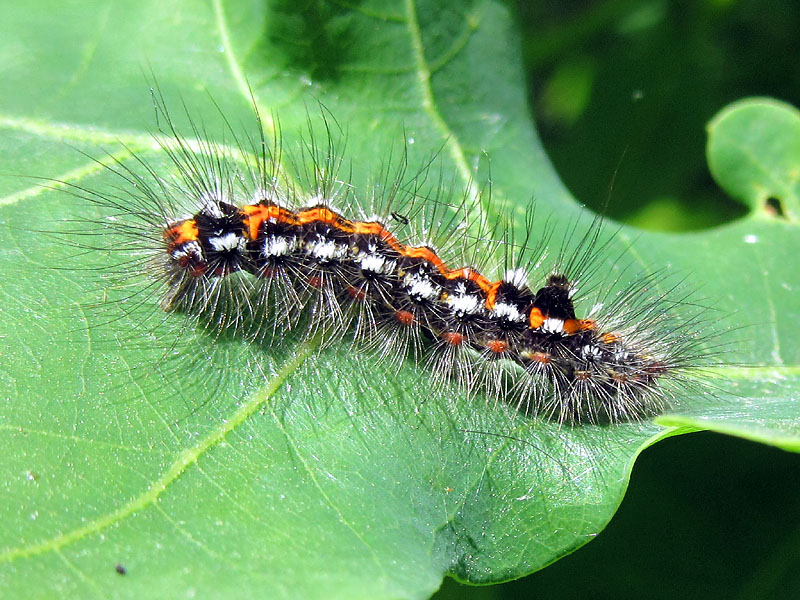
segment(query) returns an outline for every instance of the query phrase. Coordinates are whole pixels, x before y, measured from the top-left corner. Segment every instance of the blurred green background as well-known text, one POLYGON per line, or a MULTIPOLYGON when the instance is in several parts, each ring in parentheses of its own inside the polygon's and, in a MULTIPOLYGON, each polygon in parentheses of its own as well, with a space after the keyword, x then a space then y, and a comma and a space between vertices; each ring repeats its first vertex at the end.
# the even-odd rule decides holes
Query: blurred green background
POLYGON ((531 1, 519 0, 525 57, 529 74, 529 87, 538 128, 546 148, 561 177, 578 199, 600 210, 608 201, 608 215, 644 228, 673 230, 706 228, 742 216, 745 210, 719 190, 709 175, 705 160, 705 124, 726 104, 747 96, 769 96, 800 105, 800 3, 796 0, 679 0, 531 1))
MULTIPOLYGON (((745 96, 771 96, 800 106, 800 3, 795 0, 621 0, 560 2, 519 0, 532 106, 543 143, 563 180, 579 200, 618 219, 651 230, 688 230, 712 227, 743 216, 744 208, 725 195, 712 180, 705 161, 705 125, 724 105, 745 96)), ((708 432, 668 439, 645 451, 634 467, 629 493, 608 528, 592 543, 546 569, 521 580, 487 588, 472 588, 447 580, 435 599, 574 598, 609 599, 615 598, 800 599, 800 457, 772 448, 708 432)))

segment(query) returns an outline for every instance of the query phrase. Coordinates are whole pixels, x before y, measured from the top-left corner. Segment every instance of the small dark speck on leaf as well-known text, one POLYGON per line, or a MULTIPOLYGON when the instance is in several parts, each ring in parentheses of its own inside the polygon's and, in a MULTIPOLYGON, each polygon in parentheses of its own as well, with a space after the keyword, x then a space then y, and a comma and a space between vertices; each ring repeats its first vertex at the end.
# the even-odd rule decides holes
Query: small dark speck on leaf
POLYGON ((121 564, 116 564, 115 569, 116 573, 120 575, 126 575, 127 571, 125 567, 121 564))
POLYGON ((781 218, 785 218, 785 215, 781 201, 779 199, 770 197, 766 200, 764 208, 768 215, 775 217, 781 218))

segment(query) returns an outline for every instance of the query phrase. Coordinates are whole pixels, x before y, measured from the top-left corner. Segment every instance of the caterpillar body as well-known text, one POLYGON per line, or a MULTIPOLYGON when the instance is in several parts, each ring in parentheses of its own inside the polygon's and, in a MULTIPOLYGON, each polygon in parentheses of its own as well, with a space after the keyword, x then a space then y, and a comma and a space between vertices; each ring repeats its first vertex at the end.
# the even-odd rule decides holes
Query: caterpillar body
POLYGON ((596 273, 603 248, 601 219, 596 219, 573 249, 566 243, 535 285, 532 273, 547 261, 546 235, 539 244, 517 244, 499 223, 475 233, 474 211, 480 211, 484 197, 471 191, 455 192, 439 178, 430 178, 430 163, 407 177, 407 159, 382 173, 383 183, 360 189, 340 176, 343 164, 328 121, 324 119, 327 143, 319 146, 312 130, 295 152, 285 152, 279 134, 269 136, 258 113, 252 132, 231 133, 232 148, 201 134, 192 140, 179 133, 162 102, 155 103, 168 128, 155 137, 174 168, 164 173, 140 158, 133 166, 120 162, 110 168, 125 181, 112 192, 79 188, 78 195, 115 211, 102 235, 124 236, 127 242, 113 245, 130 255, 134 272, 146 271, 154 280, 162 309, 182 313, 212 331, 232 330, 268 348, 293 331, 323 347, 349 336, 352 346, 386 361, 424 363, 434 383, 454 379, 466 393, 480 393, 530 414, 573 424, 637 420, 655 415, 672 405, 679 385, 701 356, 695 344, 700 318, 677 319, 674 308, 688 303, 673 289, 652 295, 654 276, 641 276, 613 291, 595 286, 592 307, 582 316, 576 306, 588 304, 577 283, 596 273), (491 268, 476 265, 504 253, 503 270, 492 278, 491 268))

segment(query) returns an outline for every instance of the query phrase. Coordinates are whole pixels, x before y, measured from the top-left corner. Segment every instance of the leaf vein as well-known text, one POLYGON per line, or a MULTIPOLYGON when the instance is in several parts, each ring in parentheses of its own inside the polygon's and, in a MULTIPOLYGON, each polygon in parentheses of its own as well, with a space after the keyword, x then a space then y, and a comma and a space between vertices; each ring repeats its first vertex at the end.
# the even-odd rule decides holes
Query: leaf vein
POLYGON ((315 346, 307 343, 288 361, 268 384, 255 393, 235 411, 231 418, 221 422, 196 444, 182 451, 168 468, 143 492, 115 510, 91 520, 84 525, 42 541, 9 549, 0 554, 0 563, 7 562, 40 554, 50 551, 57 551, 63 547, 109 527, 156 502, 162 494, 190 467, 198 462, 199 458, 223 441, 226 436, 258 410, 280 389, 285 382, 315 350, 315 346))

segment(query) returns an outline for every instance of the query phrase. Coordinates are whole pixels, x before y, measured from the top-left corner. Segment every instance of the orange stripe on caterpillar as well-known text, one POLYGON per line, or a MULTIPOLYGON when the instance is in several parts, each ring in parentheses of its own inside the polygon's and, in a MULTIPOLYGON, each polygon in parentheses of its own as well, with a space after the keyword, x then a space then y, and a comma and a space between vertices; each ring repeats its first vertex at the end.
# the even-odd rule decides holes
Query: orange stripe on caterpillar
POLYGON ((188 242, 199 240, 199 231, 195 220, 189 219, 172 226, 164 231, 164 237, 170 245, 172 247, 188 242))

